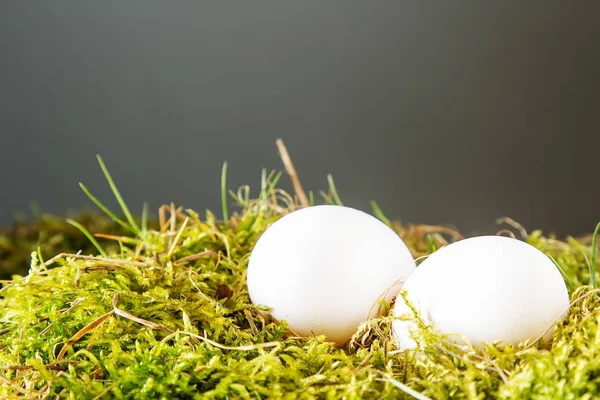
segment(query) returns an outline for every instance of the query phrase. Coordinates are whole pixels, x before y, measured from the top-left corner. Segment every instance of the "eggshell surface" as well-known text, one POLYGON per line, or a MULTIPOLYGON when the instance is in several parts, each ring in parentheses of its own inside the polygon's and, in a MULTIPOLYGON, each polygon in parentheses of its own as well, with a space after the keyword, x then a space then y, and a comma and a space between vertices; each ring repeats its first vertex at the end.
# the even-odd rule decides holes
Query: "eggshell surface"
MULTIPOLYGON (((434 253, 419 265, 403 287, 409 300, 426 323, 432 323, 435 330, 445 334, 460 334, 472 344, 492 343, 497 340, 513 344, 526 340, 536 340, 552 327, 544 336, 546 340, 550 338, 553 330, 553 323, 567 312, 569 307, 569 294, 562 276, 551 260, 539 250, 520 240, 498 236, 482 236, 462 240, 449 245, 434 253)), ((417 345, 410 334, 416 328, 413 322, 397 320, 392 325, 400 348, 413 349, 417 345)), ((394 307, 394 314, 398 316, 412 313, 402 297, 398 297, 394 307)))
POLYGON ((272 316, 277 320, 285 320, 293 331, 304 336, 325 334, 327 340, 342 344, 349 340, 363 321, 377 313, 379 300, 383 298, 390 300, 397 294, 400 286, 415 269, 415 263, 410 252, 398 235, 383 223, 369 214, 348 207, 327 205, 304 208, 286 215, 269 227, 260 238, 251 253, 247 274, 247 282, 250 297, 253 303, 270 307, 272 316))

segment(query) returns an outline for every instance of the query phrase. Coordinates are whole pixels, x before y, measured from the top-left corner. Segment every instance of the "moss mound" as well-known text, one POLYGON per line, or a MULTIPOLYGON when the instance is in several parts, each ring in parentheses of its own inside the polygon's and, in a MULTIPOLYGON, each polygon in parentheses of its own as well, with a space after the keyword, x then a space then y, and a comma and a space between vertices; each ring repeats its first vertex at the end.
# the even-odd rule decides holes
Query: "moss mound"
MULTIPOLYGON (((71 252, 80 251, 84 254, 93 254, 96 250, 93 245, 77 228, 65 221, 65 217, 60 217, 34 210, 32 220, 21 214, 11 227, 0 229, 0 280, 9 279, 15 274, 23 275, 27 273, 31 251, 40 247, 41 253, 54 255, 64 252, 71 252)), ((91 210, 75 213, 69 217, 75 220, 89 231, 115 235, 124 235, 128 232, 105 215, 91 210)), ((106 244, 108 251, 119 251, 118 243, 106 244)))
MULTIPOLYGON (((337 348, 320 337, 295 338, 285 327, 264 316, 250 302, 244 282, 249 253, 261 233, 278 218, 298 207, 296 198, 276 188, 280 174, 263 174, 262 188, 254 200, 246 187, 230 194, 239 207, 231 216, 219 221, 210 211, 203 215, 171 206, 162 208, 159 227, 150 230, 143 221, 140 228, 124 207, 125 221, 113 215, 121 226, 135 232, 128 238, 112 237, 113 248, 107 247, 108 239, 96 244, 95 255, 61 254, 44 261, 44 250, 32 253, 29 274, 6 281, 0 289, 0 397, 56 398, 221 399, 301 398, 305 399, 490 398, 597 398, 600 394, 600 343, 598 290, 586 285, 590 279, 591 238, 559 240, 542 236, 541 231, 528 234, 513 223, 514 232, 555 259, 572 285, 572 312, 556 329, 551 348, 545 349, 527 343, 517 346, 490 345, 484 349, 457 349, 427 328, 422 332, 420 356, 397 351, 390 335, 391 317, 386 316, 365 323, 345 348, 337 348)), ((460 236, 447 228, 427 226, 405 226, 390 222, 375 208, 376 213, 397 231, 417 258, 460 236)), ((324 193, 325 202, 340 201, 331 180, 330 193, 324 193)))

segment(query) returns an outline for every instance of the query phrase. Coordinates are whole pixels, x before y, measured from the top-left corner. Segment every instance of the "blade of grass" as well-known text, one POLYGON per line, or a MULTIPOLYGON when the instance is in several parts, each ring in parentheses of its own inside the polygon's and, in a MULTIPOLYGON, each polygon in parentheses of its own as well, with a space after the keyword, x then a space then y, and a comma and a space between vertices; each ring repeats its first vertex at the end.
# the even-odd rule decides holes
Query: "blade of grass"
POLYGON ((148 203, 144 201, 141 219, 141 230, 142 234, 145 234, 148 230, 148 203))
POLYGON ((315 203, 314 194, 312 190, 310 190, 309 193, 309 206, 314 206, 315 203))
POLYGON ((429 247, 429 253, 431 254, 435 252, 436 250, 433 240, 430 234, 427 234, 426 236, 428 241, 429 247))
POLYGON ((333 177, 330 173, 329 175, 328 173, 327 178, 332 195, 333 200, 334 200, 337 205, 343 206, 343 204, 339 196, 334 182, 333 177))
POLYGON ((39 259, 40 265, 44 265, 45 264, 45 260, 44 260, 42 255, 41 248, 39 245, 37 248, 38 261, 39 259))
POLYGON ((334 205, 335 203, 333 199, 326 193, 323 191, 319 191, 320 194, 328 205, 334 205))
POLYGON ((222 169, 221 182, 221 194, 223 219, 225 222, 229 221, 228 211, 227 206, 227 191, 226 187, 227 177, 227 162, 224 162, 222 169))
POLYGON ((568 288, 568 291, 571 292, 575 289, 575 286, 566 272, 553 256, 548 253, 545 254, 551 259, 551 260, 555 265, 563 277, 564 280, 568 288))
POLYGON ((246 212, 249 206, 250 202, 250 187, 248 186, 247 185, 245 190, 244 205, 244 213, 246 212))
POLYGON ((432 400, 431 398, 418 392, 415 390, 393 378, 389 378, 391 379, 387 379, 387 381, 407 394, 418 400, 432 400))
POLYGON ((596 281, 595 277, 596 267, 596 262, 597 246, 596 242, 598 234, 600 230, 600 224, 599 222, 595 229, 592 240, 591 260, 590 267, 590 284, 594 289, 595 287, 596 281))
POLYGON ((100 244, 99 244, 91 233, 82 225, 76 221, 71 219, 67 219, 66 222, 70 224, 80 230, 96 248, 103 257, 107 257, 107 254, 100 244))
POLYGON ((267 188, 268 184, 267 177, 267 172, 265 168, 262 168, 261 173, 261 191, 259 195, 259 199, 264 202, 266 202, 267 198, 267 188))
POLYGON ((42 255, 41 248, 42 247, 38 246, 37 251, 37 256, 41 266, 45 271, 47 274, 48 270, 45 264, 45 261, 42 255))
POLYGON ((81 329, 67 341, 61 350, 56 358, 56 361, 60 361, 64 356, 69 348, 85 335, 101 324, 116 311, 112 310, 102 315, 86 325, 81 329))
POLYGON ((262 202, 266 202, 270 194, 272 194, 276 187, 283 174, 281 171, 276 174, 276 171, 272 171, 267 175, 266 169, 263 168, 261 172, 261 189, 258 197, 262 202))
POLYGON ((374 201, 370 201, 370 204, 374 214, 380 220, 388 226, 391 226, 391 222, 384 214, 378 204, 374 201))
POLYGON ((122 259, 126 259, 127 255, 130 254, 135 254, 134 250, 133 250, 125 245, 126 242, 120 241, 118 241, 120 249, 121 260, 122 259))
POLYGON ((273 178, 270 185, 271 190, 274 190, 279 182, 283 174, 281 171, 277 173, 273 178))
POLYGON ((129 225, 118 217, 109 209, 102 203, 93 195, 91 193, 84 184, 80 182, 79 184, 81 188, 90 200, 105 213, 114 221, 126 229, 134 233, 135 233, 129 225))
POLYGON ((141 243, 140 239, 137 239, 124 236, 118 236, 106 234, 93 234, 94 237, 99 238, 100 238, 122 242, 133 245, 137 245, 141 243))
POLYGON ((239 197, 237 193, 236 193, 231 189, 229 189, 228 192, 230 196, 238 205, 243 206, 244 204, 244 200, 239 197))
POLYGON ((272 172, 267 175, 267 170, 264 168, 262 168, 261 173, 261 182, 260 191, 258 195, 257 200, 260 200, 261 205, 266 203, 268 198, 268 194, 269 182, 275 171, 270 171, 272 172))
POLYGON ((111 176, 100 155, 97 155, 97 158, 102 170, 109 185, 115 197, 119 203, 125 216, 134 232, 139 235, 140 230, 128 208, 111 176))

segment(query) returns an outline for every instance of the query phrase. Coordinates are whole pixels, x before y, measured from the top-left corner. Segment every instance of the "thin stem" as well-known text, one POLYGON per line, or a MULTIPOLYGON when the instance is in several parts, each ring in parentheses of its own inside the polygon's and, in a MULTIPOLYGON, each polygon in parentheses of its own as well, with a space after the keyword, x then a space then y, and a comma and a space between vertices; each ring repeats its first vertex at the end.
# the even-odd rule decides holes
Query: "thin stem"
POLYGON ((90 241, 96 248, 103 257, 107 257, 107 254, 100 244, 99 244, 91 233, 82 225, 76 221, 72 219, 67 219, 66 222, 72 225, 81 231, 90 241))
POLYGON ((148 203, 144 201, 143 206, 141 221, 141 230, 142 234, 143 234, 147 233, 148 227, 148 203))
POLYGON ((343 206, 343 204, 338 194, 333 178, 331 174, 328 174, 327 177, 332 196, 334 200, 337 205, 343 206))
POLYGON ((391 222, 384 214, 378 204, 374 201, 370 201, 371 209, 372 207, 373 212, 377 218, 387 225, 391 227, 391 222))
POLYGON ((546 255, 548 256, 555 265, 563 277, 564 280, 568 288, 569 292, 571 292, 574 290, 575 286, 566 272, 553 256, 547 253, 546 255))
POLYGON ((227 179, 227 162, 224 162, 222 170, 221 183, 221 187, 222 207, 223 219, 225 222, 229 221, 229 218, 227 206, 227 191, 226 187, 227 179))
POLYGON ((95 204, 114 221, 126 229, 134 233, 135 233, 129 225, 118 217, 109 209, 102 203, 93 195, 91 193, 84 184, 80 182, 79 184, 81 188, 91 201, 95 204))
POLYGON ((140 234, 140 230, 122 197, 119 191, 102 159, 100 155, 97 155, 97 158, 102 170, 109 185, 115 197, 119 203, 125 216, 127 219, 133 230, 136 234, 140 234))
POLYGON ((288 152, 284 144, 283 140, 277 138, 276 144, 278 148, 282 161, 289 175, 293 185, 295 191, 299 199, 302 206, 307 207, 309 206, 309 202, 305 192, 301 184, 295 169, 288 152))
POLYGON ((418 392, 415 390, 393 378, 388 378, 387 381, 405 393, 409 395, 418 400, 432 400, 431 398, 418 392))

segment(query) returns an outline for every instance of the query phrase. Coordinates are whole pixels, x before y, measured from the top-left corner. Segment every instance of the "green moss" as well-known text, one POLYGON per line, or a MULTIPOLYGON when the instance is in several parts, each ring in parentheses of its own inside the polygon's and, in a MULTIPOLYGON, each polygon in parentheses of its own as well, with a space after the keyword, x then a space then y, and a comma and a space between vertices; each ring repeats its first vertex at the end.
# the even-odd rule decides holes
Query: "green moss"
MULTIPOLYGON (((66 222, 65 218, 35 211, 32 220, 23 215, 19 216, 11 228, 0 229, 0 280, 9 279, 15 274, 25 275, 29 268, 29 260, 31 252, 40 246, 42 254, 53 255, 65 252, 75 252, 80 251, 84 254, 89 254, 97 252, 93 245, 78 229, 66 222)), ((69 217, 86 227, 89 231, 117 235, 123 235, 127 232, 104 215, 94 211, 84 211, 72 215, 69 217)), ((108 246, 111 251, 118 251, 119 246, 116 242, 108 246)))
MULTIPOLYGON (((49 258, 63 249, 43 247, 32 255, 29 274, 4 283, 0 291, 0 398, 22 397, 171 399, 175 398, 248 399, 271 398, 338 399, 454 398, 477 399, 490 398, 597 398, 600 394, 600 335, 598 325, 600 300, 595 289, 585 286, 590 280, 590 245, 570 238, 566 242, 545 237, 538 231, 526 235, 527 241, 553 257, 575 287, 570 316, 557 327, 550 350, 528 345, 459 350, 426 327, 419 338, 421 349, 418 356, 397 351, 390 336, 391 316, 365 322, 346 348, 337 348, 320 337, 296 338, 282 325, 259 313, 259 308, 249 302, 245 279, 248 257, 255 242, 270 224, 297 206, 294 197, 275 188, 279 175, 263 173, 263 188, 253 201, 244 188, 231 196, 237 201, 237 211, 222 209, 230 218, 223 223, 208 211, 202 218, 192 210, 176 212, 161 221, 161 229, 131 229, 139 235, 116 246, 106 239, 99 241, 109 257, 94 256, 100 252, 93 246, 85 248, 89 256, 65 255, 49 258)), ((400 234, 417 258, 446 244, 456 233, 440 227, 400 225, 385 219, 400 234)), ((331 179, 329 201, 340 202, 331 179)), ((86 225, 91 232, 98 233, 106 227, 86 225)), ((122 225, 131 224, 128 213, 122 225)))

